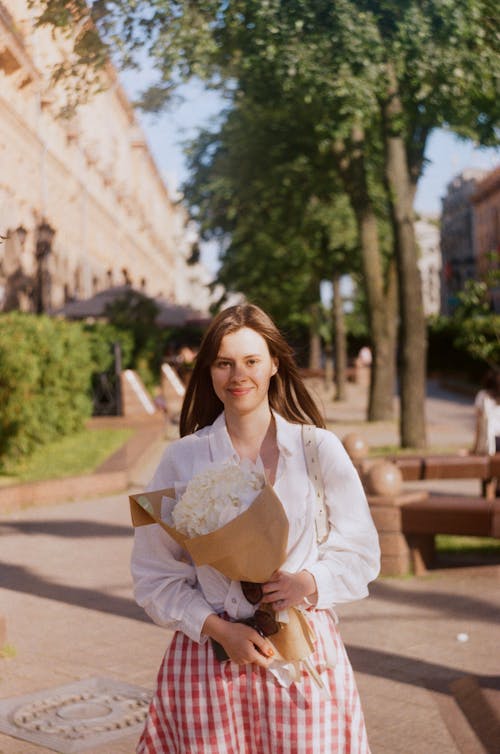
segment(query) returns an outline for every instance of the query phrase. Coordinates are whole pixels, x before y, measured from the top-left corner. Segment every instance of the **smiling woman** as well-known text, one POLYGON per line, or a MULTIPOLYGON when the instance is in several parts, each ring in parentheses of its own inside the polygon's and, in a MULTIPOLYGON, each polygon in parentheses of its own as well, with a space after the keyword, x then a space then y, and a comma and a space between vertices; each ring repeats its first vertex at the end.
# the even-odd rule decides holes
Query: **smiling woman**
MULTIPOLYGON (((174 534, 157 525, 136 527, 132 564, 136 600, 157 624, 176 630, 160 671, 144 732, 137 748, 137 753, 246 754, 257 751, 283 754, 370 754, 356 682, 336 626, 333 604, 363 598, 379 567, 379 544, 360 479, 339 439, 325 429, 322 417, 299 376, 292 351, 268 315, 254 305, 240 305, 219 312, 207 330, 198 353, 181 412, 181 438, 167 448, 149 488, 164 496, 167 489, 181 489, 222 465, 251 468, 266 479, 272 499, 276 496, 285 526, 281 545, 271 544, 265 535, 277 527, 272 516, 262 532, 247 525, 245 538, 218 528, 218 561, 190 559, 174 534), (324 480, 324 505, 328 518, 325 536, 316 535, 317 492, 308 472, 305 435, 308 431, 317 476, 324 480), (225 572, 230 553, 260 564, 271 553, 280 557, 261 578, 225 572), (296 619, 310 640, 298 655, 287 654, 286 635, 296 619)), ((274 509, 268 499, 256 520, 261 521, 274 509)), ((229 511, 242 494, 232 491, 227 506, 229 511)))

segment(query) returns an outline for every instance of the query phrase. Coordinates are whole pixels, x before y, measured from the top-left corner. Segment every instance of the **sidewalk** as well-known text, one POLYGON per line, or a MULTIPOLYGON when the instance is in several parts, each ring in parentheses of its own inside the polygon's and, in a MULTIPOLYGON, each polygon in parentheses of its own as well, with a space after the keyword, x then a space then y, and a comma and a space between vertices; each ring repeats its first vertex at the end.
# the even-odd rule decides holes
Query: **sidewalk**
MULTIPOLYGON (((129 566, 132 537, 126 492, 122 494, 19 510, 0 518, 0 613, 6 617, 8 641, 12 656, 0 660, 0 700, 44 691, 49 699, 59 686, 99 676, 151 690, 170 633, 151 624, 132 599, 129 566)), ((500 565, 436 570, 424 577, 403 579, 380 579, 372 586, 370 599, 338 607, 341 631, 353 664, 363 702, 373 754, 494 754, 500 739, 500 676, 498 614, 500 603, 500 565)), ((472 401, 441 392, 432 384, 427 406, 431 444, 446 444, 451 438, 456 448, 470 446, 473 418, 472 401)), ((348 431, 359 431, 372 444, 397 444, 397 424, 364 425, 363 392, 351 385, 348 402, 328 405, 327 415, 332 427, 342 438, 348 431)), ((0 754, 47 754, 55 749, 30 743, 0 732, 0 754)), ((133 754, 138 735, 134 733, 84 750, 93 754, 133 754)), ((134 490, 142 489, 157 463, 164 446, 159 444, 150 452, 135 476, 134 490)))

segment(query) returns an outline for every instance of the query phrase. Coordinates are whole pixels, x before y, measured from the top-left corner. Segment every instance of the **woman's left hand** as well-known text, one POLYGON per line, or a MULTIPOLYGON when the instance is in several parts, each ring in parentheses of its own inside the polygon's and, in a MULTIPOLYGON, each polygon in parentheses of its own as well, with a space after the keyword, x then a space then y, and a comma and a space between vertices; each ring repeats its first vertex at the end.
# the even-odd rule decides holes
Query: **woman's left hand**
POLYGON ((277 611, 302 604, 306 596, 313 604, 317 598, 316 589, 316 584, 313 575, 305 570, 298 573, 293 573, 279 570, 274 573, 269 581, 261 586, 264 595, 261 601, 264 603, 269 603, 277 611))

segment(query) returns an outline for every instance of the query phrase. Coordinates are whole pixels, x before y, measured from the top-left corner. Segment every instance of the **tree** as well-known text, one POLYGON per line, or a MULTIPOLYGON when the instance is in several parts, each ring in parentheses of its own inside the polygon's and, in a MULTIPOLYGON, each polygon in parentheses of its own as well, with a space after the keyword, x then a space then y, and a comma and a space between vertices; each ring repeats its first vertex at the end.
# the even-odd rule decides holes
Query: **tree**
MULTIPOLYGON (((401 442, 405 446, 425 445, 425 420, 424 413, 426 337, 413 227, 413 199, 428 136, 432 129, 447 124, 462 134, 486 143, 496 143, 495 125, 499 117, 499 64, 496 8, 492 0, 403 0, 231 0, 214 0, 142 2, 123 0, 98 1, 91 6, 91 14, 103 41, 128 61, 138 47, 147 49, 159 68, 159 83, 149 94, 149 102, 159 107, 177 80, 200 75, 209 85, 222 87, 232 104, 241 96, 250 96, 254 102, 295 103, 301 124, 310 123, 309 137, 316 143, 318 156, 336 163, 357 218, 367 290, 367 300, 374 345, 374 381, 370 392, 388 396, 387 385, 382 390, 376 380, 390 373, 392 363, 391 342, 395 319, 395 262, 398 282, 400 319, 401 442), (384 261, 378 237, 375 184, 380 181, 380 170, 386 181, 386 197, 392 219, 394 247, 393 260, 384 261)), ((82 20, 87 12, 81 0, 65 6, 65 0, 48 0, 42 19, 64 27, 72 19, 82 20)), ((92 26, 82 24, 78 42, 85 50, 95 50, 96 37, 92 26)))
POLYGON ((357 241, 352 212, 340 186, 332 196, 326 195, 326 186, 330 191, 335 184, 312 164, 302 145, 300 131, 290 127, 291 115, 289 111, 255 105, 241 99, 215 133, 205 131, 192 145, 190 155, 190 177, 184 188, 186 198, 200 223, 205 238, 220 238, 224 246, 218 280, 230 290, 239 290, 258 303, 262 303, 287 331, 297 323, 308 324, 311 331, 310 366, 319 367, 317 344, 319 336, 319 282, 342 272, 354 272, 357 267, 357 241), (323 200, 317 195, 323 191, 326 196, 323 200))

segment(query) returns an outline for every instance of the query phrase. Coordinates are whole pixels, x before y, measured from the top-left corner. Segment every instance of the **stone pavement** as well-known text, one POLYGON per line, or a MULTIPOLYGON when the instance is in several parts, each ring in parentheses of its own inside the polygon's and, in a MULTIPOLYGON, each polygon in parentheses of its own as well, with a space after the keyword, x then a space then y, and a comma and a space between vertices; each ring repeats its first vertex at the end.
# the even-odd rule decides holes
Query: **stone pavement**
MULTIPOLYGON (((491 754, 500 750, 500 674, 498 612, 500 605, 499 564, 440 569, 418 578, 380 579, 372 585, 369 599, 339 607, 340 628, 357 676, 373 754, 491 754)), ((9 650, 0 662, 0 699, 23 695, 84 679, 103 676, 152 690, 161 658, 171 634, 151 624, 132 600, 129 566, 132 537, 128 509, 127 492, 123 494, 19 510, 0 518, 0 613, 6 617, 9 650)), ((473 401, 446 394, 432 384, 429 402, 431 444, 468 447, 472 441, 473 401)), ((397 444, 397 427, 390 422, 380 424, 377 432, 363 423, 363 390, 352 385, 346 403, 327 405, 327 413, 340 437, 349 431, 361 431, 372 444, 397 444)), ((39 754, 53 750, 0 733, 0 754, 39 754)), ((134 754, 136 734, 87 750, 94 754, 134 754)), ((149 452, 140 474, 135 475, 138 490, 143 486, 156 465, 163 447, 160 443, 149 452)))

